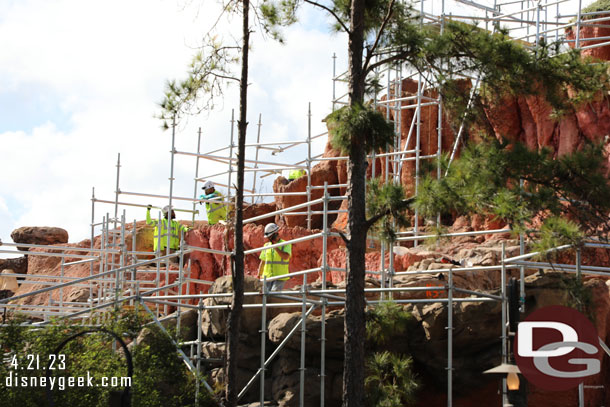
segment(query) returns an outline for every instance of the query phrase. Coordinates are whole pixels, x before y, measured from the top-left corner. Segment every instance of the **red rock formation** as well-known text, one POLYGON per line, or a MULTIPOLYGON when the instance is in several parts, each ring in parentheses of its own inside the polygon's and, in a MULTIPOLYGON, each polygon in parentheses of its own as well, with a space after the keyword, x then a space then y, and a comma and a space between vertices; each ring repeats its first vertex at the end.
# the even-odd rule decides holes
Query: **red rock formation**
MULTIPOLYGON (((32 254, 38 252, 49 252, 49 250, 40 248, 33 248, 28 256, 28 274, 51 276, 47 279, 29 280, 33 282, 39 282, 44 284, 22 284, 15 295, 26 294, 47 287, 44 283, 50 281, 57 281, 54 277, 62 275, 61 258, 37 255, 32 254)), ((63 267, 63 273, 64 277, 81 278, 90 276, 92 266, 94 275, 102 272, 99 261, 95 261, 90 264, 86 263, 82 264, 68 265, 63 267)), ((144 221, 139 221, 136 226, 136 251, 141 252, 152 251, 153 228, 146 225, 144 221)), ((62 290, 64 301, 75 301, 76 298, 85 302, 89 296, 89 286, 85 287, 68 287, 62 290)), ((34 295, 17 301, 16 303, 38 305, 49 304, 49 292, 34 295)), ((154 281, 156 277, 156 270, 140 267, 136 277, 141 281, 154 281)), ((89 252, 67 250, 64 263, 76 262, 83 259, 74 257, 68 255, 85 255, 89 252)), ((127 224, 126 229, 125 244, 131 250, 133 241, 132 224, 127 224)), ((87 239, 75 244, 64 244, 58 245, 63 247, 86 248, 91 248, 91 240, 87 239)), ((104 260, 108 263, 120 264, 120 256, 108 254, 104 260)), ((59 302, 59 290, 53 290, 50 300, 59 302)), ((90 286, 95 297, 98 293, 99 283, 95 282, 90 286)), ((94 248, 99 250, 102 237, 98 236, 94 240, 94 248)), ((141 288, 151 288, 156 286, 152 283, 142 283, 141 288)), ((160 275, 160 285, 165 285, 165 275, 160 275)), ((177 279, 177 274, 172 274, 169 279, 170 283, 177 279)), ((140 256, 144 260, 147 256, 140 256)), ((60 252, 56 250, 50 252, 60 252)))
MULTIPOLYGON (((191 278, 209 281, 213 281, 220 276, 230 274, 230 267, 227 256, 194 251, 191 255, 191 278)), ((225 228, 221 225, 208 226, 206 225, 189 232, 186 238, 189 245, 223 251, 233 250, 233 233, 225 234, 225 228)), ((292 255, 289 267, 290 273, 318 267, 319 259, 322 255, 322 238, 318 238, 292 245, 292 255)), ((263 246, 265 242, 263 235, 264 228, 259 225, 246 224, 244 228, 244 244, 245 250, 255 249, 263 246)), ((321 232, 318 230, 310 230, 300 227, 288 228, 283 226, 279 231, 281 239, 290 240, 321 232)), ((250 276, 257 277, 260 262, 259 257, 260 253, 248 254, 245 259, 245 274, 250 276)), ((341 242, 338 237, 328 237, 327 246, 329 252, 337 248, 341 242)), ((190 293, 207 292, 209 286, 202 284, 191 284, 190 293)), ((302 284, 302 276, 289 279, 284 287, 288 288, 302 284)), ((311 277, 307 280, 311 282, 316 279, 311 277)))
MULTIPOLYGON (((245 220, 256 217, 261 216, 273 212, 277 210, 276 203, 260 203, 256 204, 248 205, 244 206, 244 213, 243 215, 245 220)), ((275 216, 270 216, 254 222, 254 224, 259 225, 265 225, 268 223, 275 221, 275 216)))
MULTIPOLYGON (((508 94, 499 101, 487 100, 484 110, 487 121, 497 138, 522 143, 531 149, 549 148, 555 157, 576 151, 587 142, 600 142, 610 135, 610 96, 601 93, 594 101, 566 112, 560 119, 553 118, 551 105, 544 98, 544 90, 540 89, 537 94, 526 96, 516 96, 508 94)), ((435 155, 438 148, 438 106, 432 105, 421 107, 420 144, 420 155, 435 155)), ((398 117, 392 109, 388 113, 389 118, 400 124, 401 138, 401 149, 414 150, 416 142, 415 129, 409 139, 409 133, 416 109, 402 109, 398 117)), ((610 36, 610 29, 605 22, 597 22, 581 27, 582 46, 600 43, 603 40, 585 40, 593 37, 610 36)), ((400 174, 401 181, 408 191, 412 191, 414 185, 415 161, 405 161, 400 174)), ((417 82, 411 79, 402 80, 400 91, 391 90, 389 97, 406 97, 416 95, 418 86, 417 82)), ((441 151, 451 152, 454 141, 454 134, 448 123, 446 116, 443 120, 441 151)), ((588 55, 605 60, 610 60, 610 45, 582 51, 584 55, 588 55)), ((386 158, 376 158, 374 175, 384 177, 387 170, 391 174, 395 171, 391 168, 386 169, 386 158)), ((342 161, 334 163, 338 182, 346 182, 346 163, 342 161)), ((347 224, 347 214, 339 214, 333 226, 338 229, 345 229, 347 224)), ((327 157, 337 157, 339 153, 328 145, 323 156, 327 157)), ((418 101, 412 100, 389 103, 395 105, 399 103, 404 107, 414 106, 418 101)), ((437 98, 437 92, 433 90, 424 90, 424 97, 433 99, 437 98)), ((462 85, 466 94, 471 87, 468 80, 462 85)), ((373 164, 369 163, 368 177, 372 175, 373 164)), ((606 139, 605 144, 610 157, 610 142, 606 139)), ((569 30, 567 34, 569 39, 574 39, 574 33, 569 30)), ((302 224, 297 218, 291 225, 302 224)), ((347 206, 345 201, 341 208, 345 210, 347 206)), ((574 96, 572 92, 568 92, 567 97, 574 96)), ((610 159, 607 166, 610 175, 610 159)))
MULTIPOLYGON (((411 266, 429 255, 429 254, 422 255, 408 249, 404 248, 405 254, 398 255, 394 253, 394 271, 404 271, 411 266)), ((329 267, 345 269, 346 265, 346 252, 345 248, 338 248, 334 250, 329 250, 327 261, 329 267)), ((371 271, 381 271, 381 251, 371 251, 365 254, 366 270, 371 271)), ((345 271, 331 271, 327 272, 327 280, 335 284, 339 284, 345 280, 345 271)), ((384 261, 385 267, 389 268, 390 254, 386 252, 384 261)), ((367 277, 378 279, 380 276, 373 274, 367 274, 367 277)), ((318 262, 318 266, 322 265, 321 257, 318 262)))
MULTIPOLYGON (((52 245, 66 243, 68 242, 68 233, 66 230, 56 227, 22 227, 15 230, 11 233, 11 237, 15 243, 20 243, 42 245, 52 245)), ((24 247, 18 247, 19 250, 27 251, 28 249, 24 247)))
MULTIPOLYGON (((584 19, 581 23, 579 33, 580 47, 585 47, 609 41, 606 39, 595 39, 597 38, 610 36, 610 26, 608 26, 608 21, 604 21, 590 22, 584 19)), ((610 45, 603 46, 580 51, 582 55, 600 59, 605 61, 610 60, 610 45)), ((571 27, 566 30, 566 36, 568 40, 573 41, 568 44, 573 48, 576 46, 576 28, 571 27)), ((610 14, 602 14, 592 17, 596 19, 610 16, 610 14)))

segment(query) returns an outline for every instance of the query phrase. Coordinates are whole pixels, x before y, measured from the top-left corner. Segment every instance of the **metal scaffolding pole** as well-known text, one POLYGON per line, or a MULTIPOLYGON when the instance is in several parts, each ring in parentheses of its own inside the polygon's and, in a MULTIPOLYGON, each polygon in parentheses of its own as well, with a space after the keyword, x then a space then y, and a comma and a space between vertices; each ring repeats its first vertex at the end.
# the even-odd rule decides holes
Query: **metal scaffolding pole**
MULTIPOLYGON (((502 328, 501 332, 502 348, 502 363, 508 363, 508 349, 507 326, 507 307, 506 284, 506 272, 505 261, 506 257, 505 242, 502 242, 501 259, 501 295, 502 299, 501 316, 501 320, 502 328)), ((507 385, 506 377, 502 377, 502 398, 503 406, 508 404, 507 385)))
POLYGON ((234 109, 232 109, 231 116, 231 128, 230 135, 229 156, 228 165, 229 167, 228 172, 227 195, 227 200, 231 202, 231 190, 232 170, 233 172, 232 165, 233 158, 234 138, 234 130, 235 124, 234 113, 234 109))
POLYGON ((260 406, 264 406, 265 396, 265 368, 266 346, 267 331, 266 314, 267 310, 266 306, 268 293, 266 281, 266 276, 263 276, 262 295, 261 320, 261 332, 260 330, 261 337, 260 360, 260 385, 259 396, 260 406))
POLYGON ((447 294, 448 298, 447 307, 448 314, 447 335, 447 350, 448 354, 447 379, 447 406, 452 407, 453 397, 452 383, 453 377, 453 306, 453 270, 451 267, 448 272, 447 294))
MULTIPOLYGON (((139 261, 136 242, 136 220, 133 225, 131 251, 126 246, 126 213, 119 219, 119 206, 145 207, 141 204, 119 202, 119 194, 133 195, 140 200, 144 197, 169 199, 170 212, 174 202, 182 200, 192 204, 191 212, 193 225, 196 218, 197 190, 200 159, 228 164, 228 171, 213 176, 224 177, 218 184, 227 186, 227 201, 231 202, 235 118, 232 110, 230 143, 227 147, 201 154, 201 127, 198 132, 197 153, 179 152, 175 149, 176 121, 172 122, 172 141, 169 196, 122 192, 119 187, 121 161, 118 153, 116 168, 116 187, 114 200, 103 201, 96 199, 93 188, 91 202, 91 241, 88 248, 57 248, 49 245, 47 253, 37 252, 29 255, 61 257, 59 276, 55 281, 44 281, 43 276, 29 275, 24 279, 25 284, 40 283, 44 288, 12 299, 49 292, 49 304, 24 306, 0 301, 3 307, 43 317, 46 323, 51 316, 70 318, 85 316, 92 325, 95 311, 101 320, 108 317, 108 311, 130 300, 135 307, 142 306, 154 315, 154 323, 159 323, 160 307, 167 313, 170 306, 177 306, 176 323, 179 331, 182 308, 198 309, 197 340, 190 342, 191 358, 182 355, 190 370, 201 373, 202 336, 201 325, 204 298, 219 298, 225 294, 190 293, 189 286, 208 282, 190 277, 191 261, 185 269, 185 255, 193 250, 228 257, 233 253, 187 246, 182 234, 179 252, 172 255, 179 258, 178 271, 165 269, 165 284, 161 287, 161 262, 169 262, 171 236, 158 233, 153 260, 139 261), (176 155, 196 156, 194 192, 192 199, 174 196, 174 161, 176 155), (65 287, 88 287, 90 297, 86 303, 64 301, 65 287), (89 263, 89 277, 79 279, 66 276, 70 265, 89 263), (99 224, 95 220, 95 202, 114 204, 114 218, 107 213, 99 224), (95 249, 95 228, 101 226, 100 249, 95 249), (138 274, 147 274, 155 279, 147 283, 140 281, 138 274), (166 255, 160 251, 162 238, 167 238, 166 255), (156 304, 156 314, 146 306, 145 301, 156 304), (155 266, 154 270, 143 269, 147 265, 155 266), (170 275, 178 280, 170 285, 170 275), (198 301, 198 306, 192 305, 188 301, 198 301), (81 254, 68 254, 68 250, 81 254), (60 301, 51 301, 52 296, 60 301), (195 344, 197 355, 193 355, 195 344)), ((257 141, 247 146, 256 149, 252 167, 246 170, 253 172, 252 204, 257 198, 304 195, 308 202, 245 220, 251 223, 276 215, 307 215, 307 228, 312 229, 312 215, 322 214, 322 232, 292 240, 296 244, 322 238, 322 266, 290 274, 295 278, 303 277, 301 291, 268 292, 263 283, 263 293, 245 293, 262 297, 262 304, 246 304, 245 308, 261 308, 261 341, 260 370, 240 393, 241 397, 258 377, 260 381, 259 400, 262 406, 265 402, 265 371, 289 338, 300 328, 301 337, 299 406, 305 404, 306 342, 306 319, 317 306, 321 308, 320 369, 320 405, 324 407, 326 395, 326 314, 329 306, 343 307, 345 291, 327 288, 328 271, 343 272, 346 270, 328 267, 328 237, 339 236, 329 231, 328 216, 339 212, 329 210, 329 202, 345 197, 330 198, 329 188, 340 188, 346 185, 314 186, 310 177, 314 162, 347 160, 346 157, 318 157, 312 149, 312 141, 321 135, 312 137, 312 110, 309 102, 306 141, 260 142, 262 118, 259 114, 257 141), (267 311, 275 307, 300 307, 301 317, 288 336, 270 357, 266 359, 267 311), (300 193, 256 193, 257 175, 293 168, 307 169, 307 190, 300 193), (278 152, 307 143, 307 159, 296 164, 259 161, 259 151, 263 149, 278 152), (308 289, 307 282, 311 273, 322 276, 322 290, 308 289), (313 189, 323 189, 324 196, 319 199, 312 199, 313 189), (286 301, 268 303, 270 295, 286 301), (323 205, 323 210, 314 211, 312 205, 323 205)), ((382 67, 378 72, 387 83, 385 101, 378 100, 377 90, 373 105, 384 109, 387 118, 394 114, 396 136, 387 153, 371 155, 373 177, 377 176, 375 159, 384 159, 385 181, 399 182, 405 160, 415 160, 415 191, 418 191, 422 159, 434 159, 440 164, 443 144, 443 100, 441 95, 433 99, 424 94, 435 86, 425 72, 406 72, 403 78, 403 65, 382 67), (437 106, 437 152, 420 150, 434 142, 422 140, 422 107, 437 106), (405 143, 402 149, 402 113, 415 108, 405 143), (418 77, 417 94, 403 94, 402 81, 411 77, 418 77), (412 135, 415 137, 415 149, 408 150, 412 135)), ((532 267, 547 268, 549 264, 528 261, 536 253, 526 253, 525 237, 521 234, 519 255, 508 260, 503 243, 501 264, 497 266, 459 268, 477 273, 499 270, 501 274, 501 296, 483 293, 454 286, 454 275, 457 270, 422 270, 394 273, 394 245, 383 245, 381 249, 380 271, 367 273, 381 279, 379 288, 365 290, 376 297, 367 303, 373 305, 397 292, 420 292, 430 287, 393 287, 393 277, 397 275, 413 275, 448 274, 447 299, 400 299, 397 303, 425 304, 434 303, 447 304, 447 405, 452 406, 454 305, 461 302, 480 301, 502 301, 502 362, 508 359, 506 269, 519 269, 521 312, 525 311, 524 269, 532 267), (456 298, 454 293, 472 295, 477 298, 456 298)), ((484 21, 494 31, 502 21, 514 38, 533 41, 526 45, 534 49, 547 37, 565 41, 560 30, 575 26, 575 48, 583 49, 608 45, 604 43, 582 46, 582 42, 581 27, 606 21, 603 17, 582 22, 581 0, 576 15, 559 14, 562 1, 535 2, 533 7, 523 1, 494 2, 493 8, 468 0, 456 0, 462 5, 477 12, 470 16, 445 16, 445 0, 441 2, 440 17, 434 14, 429 1, 424 0, 419 3, 423 24, 439 24, 442 33, 446 18, 463 21, 470 18, 484 21), (557 14, 549 20, 549 9, 552 5, 557 14), (566 20, 576 16, 574 23, 566 20)), ((610 269, 581 264, 581 249, 577 248, 575 265, 554 264, 557 269, 575 273, 580 281, 583 273, 595 275, 609 273, 610 269)), ((333 54, 332 110, 343 105, 345 95, 339 95, 336 84, 345 82, 346 74, 337 74, 337 56, 333 54)), ((401 232, 398 241, 413 241, 416 245, 427 236, 421 236, 417 212, 413 229, 408 232, 401 232)), ((506 229, 447 234, 447 237, 505 233, 506 229)), ((464 129, 463 123, 457 133, 450 160, 454 160, 464 129)), ((481 78, 477 77, 466 108, 470 107, 481 78)), ((579 386, 579 405, 585 404, 583 387, 579 386)), ((245 253, 256 255, 260 249, 252 248, 245 253)), ((503 380, 503 398, 506 402, 506 384, 503 380)), ((564 250, 570 246, 560 246, 552 251, 564 250)), ((159 212, 158 222, 159 230, 163 219, 159 212)), ((437 179, 443 175, 438 165, 437 179)), ((219 305, 208 309, 227 309, 219 305)), ((195 396, 199 397, 199 380, 195 396)), ((587 12, 586 17, 599 15, 587 12)))
POLYGON ((255 160, 253 178, 252 191, 253 195, 252 196, 251 203, 253 204, 255 203, 256 183, 256 177, 257 173, 256 169, 258 169, 258 162, 260 146, 260 142, 262 122, 262 114, 259 113, 259 118, 257 128, 257 141, 255 153, 255 160))
MULTIPOLYGON (((311 162, 312 158, 311 151, 311 102, 308 105, 308 133, 307 138, 308 152, 306 164, 307 164, 307 201, 311 201, 311 162)), ((307 213, 308 211, 307 218, 307 229, 311 230, 311 206, 308 206, 307 213)))
POLYGON ((200 156, 199 158, 201 143, 202 130, 200 126, 198 130, 197 153, 195 171, 194 190, 193 194, 192 215, 192 221, 193 227, 195 223, 197 199, 199 172, 199 164, 200 156))
MULTIPOLYGON (((325 403, 325 379, 326 375, 325 371, 326 345, 326 306, 328 301, 326 297, 322 297, 321 314, 320 362, 320 407, 324 407, 325 403)), ((322 265, 322 290, 327 290, 327 270, 328 266, 327 262, 328 228, 328 216, 327 212, 328 208, 328 184, 326 181, 324 185, 323 206, 323 220, 322 265)))

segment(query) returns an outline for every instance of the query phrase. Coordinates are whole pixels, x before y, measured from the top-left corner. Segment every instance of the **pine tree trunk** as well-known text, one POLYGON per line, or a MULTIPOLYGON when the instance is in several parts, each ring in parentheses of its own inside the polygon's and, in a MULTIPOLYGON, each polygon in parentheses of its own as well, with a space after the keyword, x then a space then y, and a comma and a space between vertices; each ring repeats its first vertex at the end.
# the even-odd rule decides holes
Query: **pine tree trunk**
MULTIPOLYGON (((366 240, 367 229, 365 196, 366 152, 362 141, 363 135, 354 134, 352 138, 349 154, 348 173, 348 219, 347 230, 349 238, 347 264, 346 309, 344 331, 344 342, 343 407, 364 407, 364 381, 365 359, 364 351, 365 323, 365 302, 364 291, 366 240)), ((352 0, 350 22, 348 76, 349 80, 348 89, 350 107, 364 102, 365 79, 362 67, 363 59, 364 19, 365 0, 352 0)))
POLYGON ((237 351, 239 334, 239 323, 243 308, 244 286, 244 256, 243 233, 243 208, 245 147, 247 124, 247 94, 248 72, 249 32, 249 0, 242 0, 243 10, 243 27, 242 58, 240 86, 240 114, 238 122, 238 150, 237 189, 236 194, 234 248, 235 248, 234 263, 232 268, 233 290, 231 309, 228 320, 227 341, 227 372, 226 407, 237 407, 237 398, 239 391, 237 384, 237 363, 238 355, 237 351))

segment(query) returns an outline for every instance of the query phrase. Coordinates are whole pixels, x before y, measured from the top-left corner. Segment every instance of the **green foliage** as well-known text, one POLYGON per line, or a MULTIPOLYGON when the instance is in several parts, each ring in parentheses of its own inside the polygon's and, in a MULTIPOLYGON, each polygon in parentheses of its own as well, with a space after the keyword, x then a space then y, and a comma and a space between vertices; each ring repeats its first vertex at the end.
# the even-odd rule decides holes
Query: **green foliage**
POLYGON ((601 146, 589 145, 579 151, 554 159, 548 150, 532 151, 519 143, 508 148, 506 144, 492 140, 468 146, 462 151, 461 157, 452 163, 447 177, 437 180, 434 176, 426 175, 421 182, 419 193, 414 204, 423 216, 431 217, 439 213, 445 214, 454 211, 462 215, 475 213, 493 216, 509 223, 515 232, 526 231, 535 215, 543 224, 538 239, 538 249, 544 249, 563 244, 576 244, 583 238, 583 233, 596 233, 603 236, 610 231, 607 215, 610 211, 610 186, 602 172, 603 154, 601 146))
POLYGON ((412 358, 394 354, 388 352, 374 353, 367 363, 367 368, 368 374, 365 381, 367 405, 371 406, 386 407, 398 407, 411 405, 414 400, 414 395, 419 386, 415 376, 412 370, 412 358))
POLYGON ((429 67, 435 72, 436 78, 444 92, 444 101, 455 117, 462 118, 468 95, 464 91, 462 82, 454 80, 460 74, 480 75, 483 85, 483 100, 497 101, 507 94, 531 95, 544 93, 545 98, 559 114, 572 106, 592 99, 601 90, 609 88, 605 64, 592 64, 591 58, 582 58, 578 50, 559 50, 557 44, 540 43, 535 53, 509 37, 507 32, 501 29, 493 34, 474 25, 450 20, 446 25, 443 34, 431 33, 420 53, 408 56, 407 61, 422 71, 429 67), (571 98, 566 97, 568 86, 575 95, 571 98))
POLYGON ((403 184, 385 183, 380 179, 376 178, 369 181, 367 187, 367 208, 368 216, 372 219, 381 218, 374 225, 375 230, 382 239, 389 241, 394 241, 396 237, 395 230, 409 226, 409 221, 405 214, 411 201, 406 199, 403 184))
POLYGON ((394 132, 393 124, 387 121, 383 114, 373 109, 369 106, 356 105, 352 107, 346 106, 333 112, 326 118, 328 125, 331 139, 330 140, 333 147, 341 150, 344 154, 348 153, 352 144, 357 143, 363 144, 367 153, 375 151, 385 151, 388 145, 393 144, 394 132))
MULTIPOLYGON (((383 48, 389 46, 405 46, 411 43, 415 39, 424 37, 417 35, 417 31, 421 29, 419 16, 414 10, 409 2, 401 2, 389 0, 365 0, 364 20, 365 22, 364 32, 366 40, 365 48, 369 48, 379 32, 381 23, 389 14, 389 18, 380 37, 379 46, 383 48), (391 12, 388 12, 392 6, 391 12)), ((351 6, 351 0, 335 0, 332 4, 332 9, 342 21, 348 22, 350 18, 351 6)), ((337 23, 333 26, 337 31, 341 28, 337 23)))
MULTIPOLYGON (((53 370, 52 375, 57 381, 53 394, 56 405, 82 407, 98 406, 103 407, 108 405, 111 392, 122 392, 123 387, 101 387, 102 377, 127 377, 127 364, 121 350, 113 350, 112 337, 102 333, 92 333, 70 341, 59 353, 65 355, 65 369, 53 370), (92 378, 93 387, 68 387, 68 377, 87 377, 88 373, 92 378), (63 389, 58 387, 61 380, 66 381, 63 389)), ((199 402, 195 402, 195 379, 178 356, 170 338, 156 327, 151 327, 145 342, 131 348, 134 371, 131 390, 132 406, 216 406, 212 398, 202 389, 199 402)), ((18 370, 6 363, 0 363, 0 407, 19 406, 25 407, 47 405, 45 387, 23 387, 7 386, 6 379, 10 374, 22 377, 45 377, 44 367, 59 344, 70 336, 88 329, 68 322, 56 321, 52 324, 39 328, 21 326, 22 318, 16 318, 0 329, 0 348, 11 357, 15 354, 20 362, 18 370), (40 363, 34 370, 21 370, 31 362, 26 355, 38 355, 40 363)), ((118 315, 117 319, 103 327, 121 335, 128 341, 135 339, 143 321, 141 316, 131 313, 118 315)), ((116 348, 120 349, 118 342, 116 348)))
POLYGON ((386 345, 394 337, 404 335, 410 322, 413 320, 413 317, 409 312, 405 311, 401 305, 391 301, 387 301, 379 304, 373 308, 369 309, 366 316, 367 321, 366 325, 367 341, 374 347, 386 345))
MULTIPOLYGON (((603 11, 610 11, 610 0, 599 0, 595 2, 586 7, 581 10, 581 13, 587 13, 603 11)), ((585 16, 586 19, 598 18, 600 16, 585 16)))
MULTIPOLYGON (((414 399, 414 395, 419 385, 412 368, 412 359, 403 354, 385 351, 374 353, 369 357, 366 368, 368 373, 365 381, 367 405, 389 407, 408 406, 414 399)), ((391 301, 381 303, 367 311, 366 317, 367 321, 366 325, 367 341, 370 348, 377 349, 390 346, 392 341, 396 341, 397 338, 404 338, 409 325, 413 319, 412 315, 400 305, 391 301)))
POLYGON ((537 251, 542 251, 553 247, 557 247, 566 244, 578 245, 585 236, 576 223, 566 219, 554 216, 551 217, 547 218, 540 228, 538 240, 533 245, 533 249, 537 251))
POLYGON ((264 30, 281 43, 285 43, 280 31, 280 27, 288 26, 297 22, 296 15, 299 6, 299 2, 295 0, 285 0, 277 1, 263 0, 259 7, 261 19, 259 20, 263 26, 264 30))
POLYGON ((161 112, 157 117, 162 120, 164 129, 169 129, 174 119, 178 121, 184 114, 196 114, 206 109, 208 110, 214 108, 215 98, 223 94, 224 81, 228 79, 237 80, 231 76, 232 67, 239 61, 236 52, 240 48, 236 46, 224 46, 221 41, 216 38, 210 38, 209 42, 194 56, 189 66, 186 79, 179 81, 173 80, 167 81, 164 98, 160 104, 161 112))
POLYGON ((567 274, 562 276, 562 280, 565 290, 569 295, 567 306, 575 309, 587 315, 591 322, 595 323, 595 319, 593 303, 593 294, 591 288, 584 285, 582 279, 577 278, 577 276, 567 274))

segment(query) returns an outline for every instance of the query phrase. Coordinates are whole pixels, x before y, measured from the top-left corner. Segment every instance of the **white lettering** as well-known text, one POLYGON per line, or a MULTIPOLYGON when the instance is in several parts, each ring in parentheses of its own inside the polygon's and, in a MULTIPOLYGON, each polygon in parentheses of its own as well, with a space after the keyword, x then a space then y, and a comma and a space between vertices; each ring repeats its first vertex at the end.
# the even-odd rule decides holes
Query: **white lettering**
POLYGON ((574 350, 574 346, 568 346, 560 347, 554 350, 541 351, 533 349, 533 334, 534 328, 545 329, 554 329, 562 334, 562 342, 578 342, 578 334, 573 328, 566 324, 558 322, 526 321, 518 324, 518 354, 522 357, 556 357, 566 355, 574 350))

